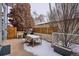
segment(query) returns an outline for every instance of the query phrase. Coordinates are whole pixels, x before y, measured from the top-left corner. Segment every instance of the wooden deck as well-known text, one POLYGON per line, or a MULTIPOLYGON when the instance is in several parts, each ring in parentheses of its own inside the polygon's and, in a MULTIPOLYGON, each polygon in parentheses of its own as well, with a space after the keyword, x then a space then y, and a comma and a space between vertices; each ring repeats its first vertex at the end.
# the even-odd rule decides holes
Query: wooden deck
POLYGON ((9 55, 14 56, 33 56, 33 54, 29 52, 24 50, 23 45, 22 41, 23 43, 22 39, 7 39, 9 40, 5 40, 3 44, 5 45, 10 44, 11 46, 11 54, 9 55))

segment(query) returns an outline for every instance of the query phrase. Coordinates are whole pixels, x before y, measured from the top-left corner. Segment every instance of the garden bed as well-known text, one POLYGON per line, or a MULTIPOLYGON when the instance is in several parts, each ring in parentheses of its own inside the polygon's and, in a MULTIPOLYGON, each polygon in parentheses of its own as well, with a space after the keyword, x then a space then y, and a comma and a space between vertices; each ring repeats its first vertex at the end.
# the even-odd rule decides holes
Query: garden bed
POLYGON ((55 45, 53 45, 54 51, 64 56, 70 56, 72 53, 71 49, 66 48, 61 46, 55 45))

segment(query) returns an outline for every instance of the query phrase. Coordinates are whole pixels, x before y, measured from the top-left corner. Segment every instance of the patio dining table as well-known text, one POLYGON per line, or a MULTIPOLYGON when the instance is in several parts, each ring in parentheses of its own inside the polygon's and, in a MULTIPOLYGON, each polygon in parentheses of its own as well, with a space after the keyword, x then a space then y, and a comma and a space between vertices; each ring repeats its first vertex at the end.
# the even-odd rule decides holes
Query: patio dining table
POLYGON ((40 36, 38 35, 28 34, 27 36, 31 37, 33 42, 32 46, 34 47, 35 43, 34 42, 38 41, 39 39, 42 44, 42 40, 40 36))

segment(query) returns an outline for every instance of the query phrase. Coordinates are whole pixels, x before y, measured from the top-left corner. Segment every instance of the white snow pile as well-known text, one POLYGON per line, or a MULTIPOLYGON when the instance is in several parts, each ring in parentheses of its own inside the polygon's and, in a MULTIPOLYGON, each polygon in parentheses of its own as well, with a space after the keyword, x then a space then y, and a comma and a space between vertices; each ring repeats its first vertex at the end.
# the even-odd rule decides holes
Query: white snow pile
POLYGON ((47 42, 43 40, 42 42, 43 43, 39 45, 34 47, 28 46, 25 44, 24 43, 24 48, 25 50, 30 52, 37 56, 61 56, 61 55, 55 52, 54 51, 52 47, 51 48, 51 43, 47 42))
POLYGON ((71 48, 73 52, 78 53, 79 53, 79 44, 73 44, 69 47, 71 48))

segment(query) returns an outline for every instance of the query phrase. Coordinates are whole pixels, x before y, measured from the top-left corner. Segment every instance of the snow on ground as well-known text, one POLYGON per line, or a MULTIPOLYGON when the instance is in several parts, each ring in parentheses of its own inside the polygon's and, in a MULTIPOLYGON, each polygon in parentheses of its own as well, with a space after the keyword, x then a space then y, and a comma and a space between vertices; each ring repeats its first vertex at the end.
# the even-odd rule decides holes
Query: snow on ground
POLYGON ((54 51, 52 47, 51 48, 51 43, 48 42, 43 40, 42 42, 43 43, 39 45, 34 47, 28 46, 25 44, 24 43, 24 48, 25 50, 30 52, 37 56, 61 56, 61 55, 55 52, 54 51))
POLYGON ((69 47, 71 48, 73 52, 78 53, 79 53, 79 44, 73 44, 69 47))

